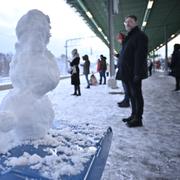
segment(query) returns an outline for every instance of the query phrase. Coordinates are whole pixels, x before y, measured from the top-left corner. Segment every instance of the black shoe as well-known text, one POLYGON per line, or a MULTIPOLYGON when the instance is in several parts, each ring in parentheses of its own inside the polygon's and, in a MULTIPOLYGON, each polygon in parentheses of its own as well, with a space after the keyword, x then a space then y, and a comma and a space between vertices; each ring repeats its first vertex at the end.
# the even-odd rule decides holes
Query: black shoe
POLYGON ((86 89, 89 89, 90 87, 91 86, 87 86, 86 89))
POLYGON ((177 88, 172 91, 179 91, 180 89, 180 88, 177 88))
POLYGON ((76 96, 81 96, 81 94, 77 94, 76 96))
POLYGON ((124 102, 124 99, 123 101, 117 102, 117 104, 118 106, 124 102))
POLYGON ((70 94, 73 96, 77 96, 77 93, 72 93, 74 94, 70 94))
POLYGON ((127 118, 123 118, 122 121, 124 122, 128 122, 132 120, 133 118, 133 116, 131 116, 127 118))
POLYGON ((117 102, 118 105, 122 103, 122 100, 121 102, 117 102))
POLYGON ((130 107, 130 106, 129 102, 125 101, 120 102, 122 103, 118 103, 118 106, 121 108, 125 108, 130 107))
POLYGON ((128 121, 126 125, 130 128, 133 127, 142 127, 143 126, 142 119, 140 118, 134 118, 130 121, 128 121))

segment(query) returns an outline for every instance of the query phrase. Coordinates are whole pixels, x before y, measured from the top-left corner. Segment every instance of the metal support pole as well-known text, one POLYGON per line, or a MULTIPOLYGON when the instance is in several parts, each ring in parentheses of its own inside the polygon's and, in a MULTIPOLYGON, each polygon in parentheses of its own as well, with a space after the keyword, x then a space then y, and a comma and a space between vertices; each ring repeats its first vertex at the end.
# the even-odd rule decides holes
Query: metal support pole
POLYGON ((110 56, 109 54, 110 60, 110 78, 108 80, 108 86, 112 88, 113 89, 119 88, 117 87, 117 83, 115 79, 115 75, 114 58, 114 29, 113 12, 113 6, 114 1, 112 0, 108 0, 108 28, 109 42, 109 46, 110 54, 109 52, 110 56))
POLYGON ((165 47, 165 72, 169 71, 168 70, 168 48, 167 35, 167 27, 165 24, 164 29, 164 33, 165 47))
POLYGON ((109 36, 109 40, 110 44, 109 42, 110 56, 109 54, 110 60, 110 75, 111 77, 115 75, 114 60, 114 39, 113 41, 114 33, 114 29, 113 14, 113 2, 112 0, 108 0, 108 28, 109 36))

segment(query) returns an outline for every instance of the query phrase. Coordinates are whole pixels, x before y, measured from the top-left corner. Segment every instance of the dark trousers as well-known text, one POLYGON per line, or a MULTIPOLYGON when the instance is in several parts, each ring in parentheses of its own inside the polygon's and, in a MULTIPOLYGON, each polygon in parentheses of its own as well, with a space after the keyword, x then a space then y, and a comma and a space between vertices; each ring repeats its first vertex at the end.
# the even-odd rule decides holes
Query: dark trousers
POLYGON ((125 102, 129 103, 129 97, 128 88, 125 82, 123 80, 122 83, 123 89, 125 94, 123 102, 124 101, 127 101, 125 102))
POLYGON ((137 82, 136 83, 132 81, 128 81, 127 83, 127 87, 131 103, 132 110, 132 114, 130 115, 137 117, 138 119, 142 119, 144 104, 144 102, 142 92, 142 82, 141 80, 137 82))
POLYGON ((86 82, 87 80, 88 88, 90 86, 89 77, 88 79, 88 74, 85 74, 86 82))
POLYGON ((102 84, 102 78, 104 78, 104 84, 106 84, 106 76, 105 71, 101 71, 100 74, 100 80, 99 84, 102 84))
POLYGON ((74 85, 74 94, 79 95, 81 95, 80 86, 81 85, 74 85))
POLYGON ((152 74, 152 68, 147 69, 149 70, 149 76, 153 75, 152 74))
POLYGON ((175 77, 176 81, 176 89, 179 90, 180 88, 180 77, 175 77))

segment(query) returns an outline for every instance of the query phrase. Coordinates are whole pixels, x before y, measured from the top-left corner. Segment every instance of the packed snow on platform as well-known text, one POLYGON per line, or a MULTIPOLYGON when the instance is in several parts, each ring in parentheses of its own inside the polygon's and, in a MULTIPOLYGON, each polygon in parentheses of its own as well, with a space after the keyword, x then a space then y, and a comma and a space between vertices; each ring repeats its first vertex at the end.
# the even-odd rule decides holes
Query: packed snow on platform
MULTIPOLYGON (((88 137, 88 127, 92 127, 93 131, 91 131, 92 137, 96 137, 96 132, 99 138, 107 128, 109 126, 111 126, 113 130, 113 138, 110 152, 103 175, 103 180, 136 179, 144 180, 145 179, 178 179, 180 176, 180 156, 179 152, 180 146, 180 116, 179 112, 180 106, 180 93, 171 91, 174 87, 174 79, 158 73, 143 82, 143 86, 145 102, 144 119, 143 118, 144 127, 130 129, 121 121, 123 117, 128 117, 130 113, 130 108, 126 109, 122 109, 117 106, 117 103, 123 99, 123 95, 117 94, 109 94, 109 92, 122 92, 120 81, 118 83, 119 89, 115 90, 109 89, 106 85, 93 86, 89 89, 85 89, 86 85, 85 77, 81 77, 81 85, 82 97, 76 97, 69 95, 73 92, 73 88, 70 83, 70 79, 62 80, 56 89, 49 93, 48 95, 52 103, 55 114, 55 125, 64 128, 62 125, 81 127, 87 130, 87 134, 84 137, 84 143, 88 137)), ((63 129, 61 134, 63 137, 63 129)), ((74 136, 73 133, 69 135, 74 136)), ((97 73, 96 76, 98 78, 97 73)))

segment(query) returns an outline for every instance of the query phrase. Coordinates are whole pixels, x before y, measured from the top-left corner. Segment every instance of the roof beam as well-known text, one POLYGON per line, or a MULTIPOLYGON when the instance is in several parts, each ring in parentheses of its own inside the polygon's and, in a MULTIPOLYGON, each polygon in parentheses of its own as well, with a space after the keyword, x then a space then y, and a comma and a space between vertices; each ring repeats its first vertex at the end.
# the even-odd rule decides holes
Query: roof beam
POLYGON ((149 0, 147 6, 143 20, 142 24, 141 29, 142 30, 144 31, 148 21, 151 10, 155 0, 149 0))
POLYGON ((102 30, 98 24, 97 24, 92 15, 90 12, 89 10, 88 12, 88 10, 83 3, 82 0, 77 0, 77 2, 78 2, 80 6, 86 14, 88 19, 93 23, 96 28, 102 36, 103 37, 105 42, 108 44, 109 44, 109 41, 107 37, 102 30))

